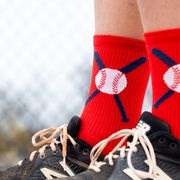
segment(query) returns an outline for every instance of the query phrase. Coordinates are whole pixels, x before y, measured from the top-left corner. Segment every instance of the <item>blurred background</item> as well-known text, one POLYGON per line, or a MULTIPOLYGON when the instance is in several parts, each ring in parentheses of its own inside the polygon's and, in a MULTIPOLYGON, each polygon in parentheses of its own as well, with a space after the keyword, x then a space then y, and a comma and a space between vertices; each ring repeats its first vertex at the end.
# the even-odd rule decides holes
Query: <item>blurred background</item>
MULTIPOLYGON (((68 122, 71 117, 75 114, 79 115, 82 109, 87 95, 90 78, 92 59, 92 40, 94 28, 93 4, 93 0, 69 0, 65 1, 61 0, 0 0, 0 169, 15 164, 24 157, 29 155, 32 150, 31 137, 35 132, 48 127, 55 127, 68 122)), ((150 110, 151 95, 150 88, 148 88, 144 109, 150 110)))

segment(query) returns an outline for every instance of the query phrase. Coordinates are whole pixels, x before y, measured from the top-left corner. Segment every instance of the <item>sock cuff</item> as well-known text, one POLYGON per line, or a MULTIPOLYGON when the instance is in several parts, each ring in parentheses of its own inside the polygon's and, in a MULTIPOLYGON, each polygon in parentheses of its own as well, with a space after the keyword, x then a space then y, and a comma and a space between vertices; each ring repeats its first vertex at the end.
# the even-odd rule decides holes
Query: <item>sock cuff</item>
POLYGON ((123 48, 123 47, 141 51, 146 51, 146 48, 144 40, 141 40, 133 38, 117 36, 109 35, 94 35, 94 47, 106 47, 123 48))
POLYGON ((175 28, 177 29, 171 29, 156 31, 148 32, 144 33, 145 40, 147 44, 162 42, 165 41, 163 42, 176 41, 180 41, 180 28, 175 28))

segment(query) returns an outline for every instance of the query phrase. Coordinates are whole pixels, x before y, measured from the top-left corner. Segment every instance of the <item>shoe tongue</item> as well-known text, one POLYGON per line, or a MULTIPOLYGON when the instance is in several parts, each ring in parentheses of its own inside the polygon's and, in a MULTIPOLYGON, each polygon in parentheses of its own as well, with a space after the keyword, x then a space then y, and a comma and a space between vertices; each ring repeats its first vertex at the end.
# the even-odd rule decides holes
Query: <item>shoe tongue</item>
POLYGON ((69 122, 68 125, 67 130, 69 135, 73 137, 77 137, 81 123, 81 121, 79 117, 77 116, 73 116, 69 122))
POLYGON ((148 112, 144 112, 141 116, 139 122, 137 124, 136 129, 144 131, 148 137, 149 136, 157 132, 161 132, 170 133, 170 131, 169 127, 166 123, 154 116, 150 113, 148 112))

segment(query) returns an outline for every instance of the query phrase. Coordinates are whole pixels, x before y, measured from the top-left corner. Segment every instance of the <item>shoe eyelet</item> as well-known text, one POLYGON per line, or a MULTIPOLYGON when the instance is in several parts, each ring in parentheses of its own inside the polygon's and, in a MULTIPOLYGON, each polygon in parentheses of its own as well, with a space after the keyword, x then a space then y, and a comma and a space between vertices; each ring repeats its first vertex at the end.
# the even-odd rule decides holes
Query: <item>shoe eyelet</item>
POLYGON ((77 142, 75 146, 74 146, 76 150, 79 150, 80 148, 80 146, 77 142))
POLYGON ((177 145, 175 142, 171 142, 170 144, 170 148, 173 149, 174 149, 178 146, 177 145))
POLYGON ((40 158, 43 159, 46 157, 45 154, 43 155, 41 155, 40 158))
POLYGON ((160 137, 159 139, 159 143, 162 144, 164 144, 166 141, 165 137, 160 137))
POLYGON ((83 148, 83 154, 85 155, 89 154, 89 149, 85 148, 84 150, 83 148))
POLYGON ((57 154, 59 152, 57 151, 53 151, 53 154, 57 154))

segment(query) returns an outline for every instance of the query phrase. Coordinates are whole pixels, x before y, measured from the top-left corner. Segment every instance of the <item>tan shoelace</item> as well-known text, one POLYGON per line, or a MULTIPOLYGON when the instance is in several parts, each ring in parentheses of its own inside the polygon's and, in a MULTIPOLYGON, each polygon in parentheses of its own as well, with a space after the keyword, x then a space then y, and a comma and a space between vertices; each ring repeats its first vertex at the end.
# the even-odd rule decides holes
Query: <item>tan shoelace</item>
POLYGON ((109 142, 116 139, 122 138, 115 148, 104 158, 108 159, 108 163, 113 166, 113 159, 119 158, 117 157, 123 158, 127 157, 127 163, 130 169, 135 175, 137 177, 140 179, 145 179, 149 178, 154 180, 157 179, 158 173, 158 169, 157 168, 155 155, 153 147, 150 141, 144 132, 141 131, 136 129, 131 129, 133 130, 127 129, 125 129, 118 132, 111 135, 111 136, 95 145, 91 152, 90 156, 91 160, 91 165, 90 163, 89 169, 91 169, 95 171, 95 172, 99 172, 102 170, 100 169, 102 165, 106 164, 106 162, 98 162, 97 160, 99 156, 109 142), (147 159, 146 161, 149 167, 149 171, 147 172, 138 170, 133 166, 131 158, 132 158, 132 153, 137 152, 137 148, 136 145, 137 145, 140 144, 144 150, 144 151, 146 155, 147 159), (122 146, 131 135, 133 138, 132 142, 127 142, 127 146, 122 146), (118 155, 113 154, 116 152, 118 151, 121 153, 118 155))
MULTIPOLYGON (((44 129, 40 131, 33 135, 32 139, 32 143, 34 147, 42 147, 37 151, 33 151, 30 156, 29 159, 31 162, 34 159, 36 154, 39 153, 40 157, 45 157, 45 152, 46 148, 50 146, 53 152, 55 152, 57 151, 56 147, 57 141, 56 139, 59 137, 60 138, 60 142, 62 146, 62 152, 64 167, 66 167, 67 148, 67 144, 68 138, 73 145, 74 146, 76 146, 76 143, 72 137, 68 134, 67 129, 67 124, 65 124, 57 128, 52 128, 44 129), (41 140, 37 142, 37 139, 39 139, 41 140)), ((21 161, 19 161, 18 164, 20 167, 22 164, 23 160, 21 161)))

